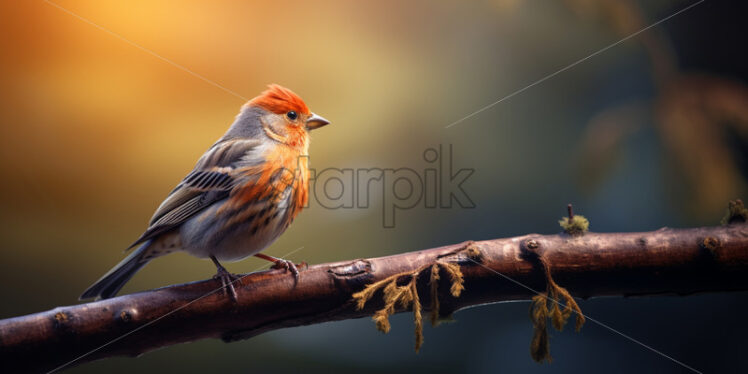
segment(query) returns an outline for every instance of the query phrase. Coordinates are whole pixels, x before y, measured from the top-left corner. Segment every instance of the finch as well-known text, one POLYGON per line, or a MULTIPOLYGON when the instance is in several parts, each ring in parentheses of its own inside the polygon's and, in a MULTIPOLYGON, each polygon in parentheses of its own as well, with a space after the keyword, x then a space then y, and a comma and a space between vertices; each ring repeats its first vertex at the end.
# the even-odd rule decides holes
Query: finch
POLYGON ((284 268, 299 277, 295 263, 260 253, 279 237, 308 202, 309 171, 308 166, 309 132, 328 124, 328 120, 311 112, 301 98, 286 88, 271 83, 265 91, 245 104, 229 129, 197 162, 196 166, 176 187, 159 206, 145 231, 128 249, 138 246, 134 251, 86 290, 80 298, 109 298, 115 295, 135 273, 153 259, 177 251, 185 251, 199 258, 210 258, 218 269, 215 278, 221 281, 225 291, 236 301, 236 292, 233 286, 234 277, 218 261, 237 261, 252 255, 274 262, 274 268, 284 268))

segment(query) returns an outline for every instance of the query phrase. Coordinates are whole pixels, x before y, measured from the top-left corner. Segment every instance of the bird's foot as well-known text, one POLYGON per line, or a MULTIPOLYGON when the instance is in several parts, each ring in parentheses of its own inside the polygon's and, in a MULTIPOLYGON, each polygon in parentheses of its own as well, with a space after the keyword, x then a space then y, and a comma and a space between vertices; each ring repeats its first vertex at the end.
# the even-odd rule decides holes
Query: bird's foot
POLYGON ((216 265, 217 269, 217 273, 213 277, 213 279, 220 280, 224 291, 230 298, 233 302, 237 302, 237 294, 233 283, 241 278, 239 276, 231 273, 221 265, 218 262, 215 258, 211 256, 211 260, 212 259, 216 265))
POLYGON ((273 269, 284 269, 291 272, 294 276, 295 280, 298 281, 299 277, 299 267, 303 270, 307 268, 308 266, 306 262, 302 262, 297 264, 289 260, 281 259, 277 259, 271 267, 273 269))
POLYGON ((231 273, 223 269, 223 271, 219 270, 216 275, 213 276, 214 279, 221 281, 224 292, 228 294, 232 301, 237 302, 237 294, 233 283, 240 278, 236 275, 231 273))
POLYGON ((260 253, 254 255, 254 256, 274 263, 271 269, 284 269, 287 271, 291 272, 294 276, 295 281, 298 281, 299 277, 299 267, 303 270, 307 268, 308 266, 306 262, 301 262, 300 264, 296 264, 291 261, 267 255, 260 253))

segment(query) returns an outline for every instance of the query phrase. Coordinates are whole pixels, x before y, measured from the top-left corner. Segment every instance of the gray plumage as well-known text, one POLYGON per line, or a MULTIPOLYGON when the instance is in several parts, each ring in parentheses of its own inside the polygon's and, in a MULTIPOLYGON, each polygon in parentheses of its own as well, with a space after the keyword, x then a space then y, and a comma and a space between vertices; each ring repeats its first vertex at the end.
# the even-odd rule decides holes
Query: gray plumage
POLYGON ((150 242, 146 242, 119 263, 86 290, 83 293, 80 297, 81 301, 83 299, 96 297, 105 298, 109 298, 115 295, 134 274, 149 261, 144 259, 146 251, 149 246, 150 242))

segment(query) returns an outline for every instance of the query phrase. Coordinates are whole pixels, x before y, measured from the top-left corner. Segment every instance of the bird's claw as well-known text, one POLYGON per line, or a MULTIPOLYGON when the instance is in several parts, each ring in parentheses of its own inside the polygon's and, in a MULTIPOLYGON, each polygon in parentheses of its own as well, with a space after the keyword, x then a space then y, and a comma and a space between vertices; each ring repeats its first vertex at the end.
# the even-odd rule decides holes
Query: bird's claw
POLYGON ((271 268, 274 269, 284 269, 291 272, 294 276, 295 280, 298 281, 299 277, 299 268, 306 269, 308 266, 306 262, 301 262, 300 264, 296 264, 291 261, 282 259, 278 259, 271 268))
POLYGON ((213 279, 220 280, 224 291, 230 298, 233 302, 237 302, 237 294, 233 283, 240 278, 236 275, 229 272, 224 268, 219 268, 217 273, 213 277, 213 279))

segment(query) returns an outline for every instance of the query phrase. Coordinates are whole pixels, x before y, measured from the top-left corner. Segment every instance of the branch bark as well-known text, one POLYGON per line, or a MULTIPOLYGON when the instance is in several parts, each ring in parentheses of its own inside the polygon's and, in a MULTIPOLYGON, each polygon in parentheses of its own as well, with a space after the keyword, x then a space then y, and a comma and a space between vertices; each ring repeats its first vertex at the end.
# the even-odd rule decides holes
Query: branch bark
MULTIPOLYGON (((480 260, 476 263, 464 254, 465 243, 383 257, 315 265, 301 272, 298 282, 280 269, 249 274, 236 283, 238 302, 234 303, 220 291, 211 293, 221 286, 219 281, 209 280, 167 287, 90 303, 56 308, 48 311, 0 321, 0 372, 49 370, 118 355, 136 356, 160 347, 207 338, 220 338, 227 342, 248 338, 274 329, 369 316, 382 306, 381 297, 368 303, 364 309, 358 311, 350 296, 366 285, 399 273, 410 272, 439 260, 460 264, 466 289, 458 299, 450 295, 448 280, 439 289, 440 314, 445 316, 468 306, 509 300, 530 299, 534 294, 529 290, 500 276, 496 272, 538 291, 544 290, 546 282, 542 269, 527 253, 528 244, 550 264, 554 279, 577 297, 674 294, 681 295, 705 292, 748 290, 748 224, 734 224, 729 226, 686 229, 664 229, 641 233, 588 233, 582 236, 532 234, 518 237, 472 242, 472 247, 480 251, 480 260)), ((420 280, 417 289, 426 310, 431 303, 428 285, 420 280)))

